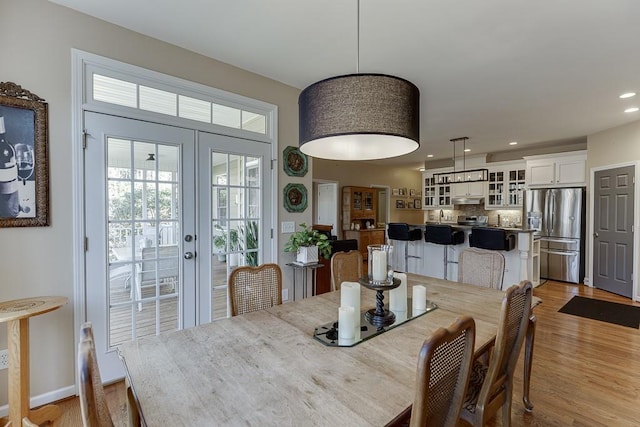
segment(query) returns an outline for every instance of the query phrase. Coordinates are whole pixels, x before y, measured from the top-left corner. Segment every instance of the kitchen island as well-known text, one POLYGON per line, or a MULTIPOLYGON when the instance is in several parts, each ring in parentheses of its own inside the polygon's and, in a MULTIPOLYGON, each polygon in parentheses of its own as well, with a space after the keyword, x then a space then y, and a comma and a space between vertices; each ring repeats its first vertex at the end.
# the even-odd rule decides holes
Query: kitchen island
MULTIPOLYGON (((394 246, 394 269, 441 279, 445 277, 444 261, 445 249, 448 257, 447 280, 456 281, 458 276, 458 267, 457 262, 461 251, 469 247, 469 236, 473 226, 442 222, 442 224, 451 225, 453 230, 460 230, 464 232, 464 240, 462 244, 447 246, 424 242, 424 235, 422 240, 409 242, 401 241, 390 241, 394 246), (406 267, 404 257, 406 244, 408 255, 406 267)), ((504 230, 508 233, 516 236, 515 249, 508 251, 498 251, 505 256, 505 270, 503 282, 503 289, 522 280, 530 280, 534 286, 538 286, 540 282, 540 248, 539 241, 534 235, 534 230, 515 227, 496 227, 504 230)), ((411 228, 421 228, 424 232, 425 224, 410 225, 411 228)))

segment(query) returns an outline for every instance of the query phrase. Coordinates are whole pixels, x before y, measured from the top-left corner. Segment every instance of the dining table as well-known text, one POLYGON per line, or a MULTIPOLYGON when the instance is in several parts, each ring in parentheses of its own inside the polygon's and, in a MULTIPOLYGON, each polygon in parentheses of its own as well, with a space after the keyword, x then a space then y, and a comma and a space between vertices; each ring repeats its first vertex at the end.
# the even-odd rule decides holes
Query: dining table
MULTIPOLYGON (((313 338, 316 327, 338 319, 340 290, 254 312, 156 336, 143 338, 120 345, 118 349, 142 424, 147 426, 242 425, 334 425, 364 426, 385 425, 413 402, 418 354, 425 339, 437 329, 449 326, 463 314, 473 317, 476 324, 476 351, 495 340, 504 291, 411 274, 407 274, 407 292, 410 296, 414 285, 426 286, 428 301, 436 305, 436 309, 376 335, 353 346, 329 346, 313 338)), ((362 286, 361 291, 361 310, 365 311, 376 306, 376 292, 362 286)))

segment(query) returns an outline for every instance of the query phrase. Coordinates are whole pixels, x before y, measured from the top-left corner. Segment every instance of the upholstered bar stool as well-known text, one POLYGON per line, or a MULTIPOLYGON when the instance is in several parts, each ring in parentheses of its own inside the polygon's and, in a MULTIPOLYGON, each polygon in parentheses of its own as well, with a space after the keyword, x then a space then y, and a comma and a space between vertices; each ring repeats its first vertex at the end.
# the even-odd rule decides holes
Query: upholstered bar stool
POLYGON ((446 281, 448 277, 448 263, 457 263, 457 261, 449 261, 448 258, 449 246, 461 244, 464 242, 464 232, 461 230, 453 230, 450 225, 438 224, 439 225, 429 224, 425 228, 425 242, 432 243, 444 246, 444 254, 443 258, 444 270, 444 275, 443 277, 446 281))
POLYGON ((474 247, 482 249, 492 250, 507 251, 514 250, 516 243, 516 236, 513 234, 508 234, 504 229, 480 227, 473 227, 469 239, 469 243, 470 247, 474 247))
MULTIPOLYGON (((405 241, 404 260, 404 272, 408 271, 408 258, 415 258, 419 259, 422 257, 408 254, 409 241, 418 241, 422 239, 422 230, 418 228, 411 229, 407 223, 389 223, 387 232, 389 240, 401 241, 405 241)), ((394 267, 395 270, 400 270, 394 267)))

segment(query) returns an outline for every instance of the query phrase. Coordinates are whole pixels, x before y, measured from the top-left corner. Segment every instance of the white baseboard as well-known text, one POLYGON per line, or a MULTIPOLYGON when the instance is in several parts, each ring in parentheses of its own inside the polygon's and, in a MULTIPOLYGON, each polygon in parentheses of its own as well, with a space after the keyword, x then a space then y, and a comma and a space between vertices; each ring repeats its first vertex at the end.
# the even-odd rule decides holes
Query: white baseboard
POLYGON ((585 276, 583 281, 585 285, 586 285, 590 287, 592 287, 591 282, 589 277, 585 276))
MULTIPOLYGON (((66 387, 36 396, 30 398, 31 409, 33 408, 48 404, 68 397, 76 395, 76 389, 74 384, 70 386, 66 387)), ((0 417, 8 416, 8 404, 7 404, 0 407, 0 417)))

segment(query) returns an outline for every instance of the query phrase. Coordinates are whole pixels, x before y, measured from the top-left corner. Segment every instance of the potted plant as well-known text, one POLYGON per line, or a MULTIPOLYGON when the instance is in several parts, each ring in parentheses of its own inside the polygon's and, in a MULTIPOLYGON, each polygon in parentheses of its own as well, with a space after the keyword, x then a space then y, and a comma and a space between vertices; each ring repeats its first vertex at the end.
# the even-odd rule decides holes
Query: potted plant
MULTIPOLYGON (((237 229, 232 229, 227 233, 226 229, 217 224, 216 223, 215 229, 221 233, 213 237, 213 243, 218 250, 217 256, 219 261, 224 262, 226 261, 226 256, 225 252, 230 251, 237 251, 239 248, 239 237, 237 229), (229 246, 227 248, 227 241, 229 242, 229 246)), ((237 254, 230 254, 231 257, 235 256, 237 259, 237 254)), ((232 265, 237 265, 237 260, 236 263, 232 265)))
POLYGON ((329 259, 331 255, 330 239, 324 234, 312 229, 301 223, 300 225, 301 229, 293 233, 290 237, 284 248, 285 252, 296 252, 296 261, 303 264, 318 263, 318 254, 322 255, 325 259, 329 259))

